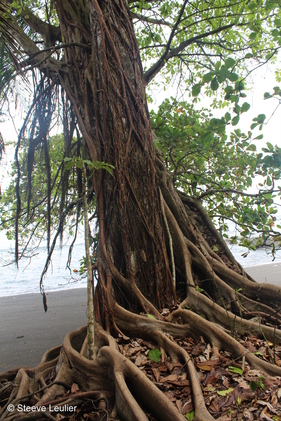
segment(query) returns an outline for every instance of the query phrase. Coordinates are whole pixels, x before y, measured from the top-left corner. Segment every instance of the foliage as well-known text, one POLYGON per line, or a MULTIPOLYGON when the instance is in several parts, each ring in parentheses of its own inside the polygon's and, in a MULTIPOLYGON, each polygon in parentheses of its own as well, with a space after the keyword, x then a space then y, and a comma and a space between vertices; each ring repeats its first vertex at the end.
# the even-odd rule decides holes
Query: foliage
POLYGON ((83 164, 89 168, 91 170, 98 170, 102 169, 109 172, 112 176, 113 172, 114 166, 110 164, 104 162, 96 161, 85 160, 80 157, 74 156, 76 157, 71 158, 67 157, 64 159, 65 165, 65 169, 68 170, 72 169, 73 167, 76 168, 82 169, 83 168, 83 164))
MULTIPOLYGON (((28 165, 30 154, 29 142, 25 138, 21 144, 21 151, 19 155, 19 164, 21 177, 20 188, 20 194, 22 198, 21 212, 21 216, 19 220, 19 230, 20 242, 22 246, 33 237, 35 244, 45 239, 46 229, 46 222, 48 218, 48 209, 47 205, 48 193, 48 181, 45 174, 46 162, 46 158, 39 142, 35 148, 32 169, 32 193, 30 198, 28 194, 29 174, 28 165)), ((74 228, 77 222, 77 209, 73 205, 79 203, 79 191, 77 195, 77 183, 80 176, 76 168, 71 167, 67 168, 64 164, 64 136, 62 134, 49 137, 48 139, 49 162, 51 171, 50 175, 51 185, 51 224, 53 228, 53 233, 57 231, 62 215, 62 209, 61 209, 63 193, 65 186, 63 186, 66 171, 68 175, 68 182, 66 198, 64 206, 69 209, 67 215, 65 223, 68 228, 68 232, 72 237, 74 234, 74 228)), ((8 187, 1 197, 0 204, 0 213, 1 229, 5 230, 8 238, 11 239, 15 238, 15 224, 17 204, 15 188, 17 177, 17 165, 13 162, 10 176, 11 181, 8 187)), ((91 211, 93 210, 93 201, 89 198, 89 203, 91 211)), ((78 141, 73 139, 73 147, 78 141)), ((83 217, 82 211, 79 220, 83 217)), ((71 159, 72 158, 68 158, 68 165, 71 159)))
MULTIPOLYGON (((181 2, 175 1, 148 2, 144 1, 130 2, 137 24, 137 34, 143 61, 146 65, 146 74, 148 78, 153 77, 156 64, 162 68, 162 75, 166 83, 173 80, 183 82, 189 91, 190 86, 200 82, 202 71, 207 70, 211 78, 212 71, 216 71, 219 62, 223 62, 220 76, 232 79, 232 71, 236 68, 249 70, 249 63, 253 66, 259 66, 261 60, 264 63, 271 59, 279 48, 281 43, 280 28, 281 24, 280 3, 276 1, 268 0, 264 2, 260 0, 249 1, 237 1, 216 0, 211 2, 194 0, 181 2), (151 60, 155 63, 154 69, 152 69, 151 60), (230 58, 231 55, 236 56, 238 60, 230 58)), ((218 74, 212 77, 212 86, 216 91, 218 84, 218 74)), ((234 82, 237 76, 233 75, 234 82)))
MULTIPOLYGON (((36 225, 38 229, 34 233, 35 237, 40 240, 43 238, 46 227, 46 205, 45 201, 47 196, 47 181, 43 169, 46 165, 44 156, 41 145, 37 146, 34 158, 32 178, 33 186, 29 208, 27 195, 28 189, 28 173, 27 169, 28 157, 28 140, 26 139, 22 142, 22 146, 19 158, 20 164, 21 180, 20 189, 23 202, 22 216, 20 222, 20 231, 22 239, 27 239, 36 225), (33 226, 29 225, 32 220, 33 226)), ((63 140, 62 135, 58 135, 49 139, 50 161, 56 165, 51 165, 51 178, 54 182, 52 192, 53 201, 52 214, 53 222, 57 221, 59 217, 59 202, 61 191, 60 185, 62 168, 60 164, 63 158, 63 140)), ((13 163, 10 175, 11 181, 7 189, 2 195, 0 204, 1 208, 1 228, 6 230, 9 239, 14 238, 14 224, 16 209, 16 202, 15 189, 17 169, 15 163, 13 163)))
MULTIPOLYGON (((267 148, 258 148, 258 142, 262 137, 261 131, 265 115, 259 115, 253 122, 247 133, 243 133, 239 128, 235 128, 236 122, 228 110, 221 118, 215 118, 213 114, 209 109, 203 108, 197 109, 196 105, 183 101, 179 102, 172 98, 162 103, 157 112, 151 111, 152 126, 156 137, 155 144, 160 151, 171 174, 175 187, 180 191, 186 192, 189 196, 196 200, 202 201, 210 216, 217 221, 218 226, 224 237, 228 238, 226 232, 229 228, 228 221, 233 221, 241 237, 232 237, 231 241, 253 248, 264 243, 270 236, 279 239, 279 234, 275 227, 277 208, 273 201, 280 193, 281 187, 277 184, 280 179, 281 162, 280 157, 281 149, 267 142, 267 148), (257 176, 259 181, 258 190, 252 188, 257 176), (258 237, 254 240, 250 238, 252 233, 256 233, 258 237), (255 132, 259 128, 259 135, 255 132)), ((234 107, 233 115, 249 110, 246 101, 240 108, 238 101, 234 107)))
POLYGON ((264 380, 266 379, 262 376, 260 376, 256 379, 258 380, 254 380, 250 381, 249 385, 252 392, 258 391, 260 389, 265 389, 264 380))

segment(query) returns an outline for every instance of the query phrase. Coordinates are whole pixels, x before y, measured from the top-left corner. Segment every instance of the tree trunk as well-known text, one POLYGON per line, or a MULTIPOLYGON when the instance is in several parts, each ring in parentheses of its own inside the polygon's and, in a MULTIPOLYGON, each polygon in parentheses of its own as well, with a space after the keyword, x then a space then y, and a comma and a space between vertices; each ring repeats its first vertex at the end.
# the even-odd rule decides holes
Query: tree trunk
MULTIPOLYGON (((90 18, 89 27, 84 24, 81 42, 88 42, 91 37, 91 55, 87 50, 81 53, 81 49, 74 48, 67 54, 72 67, 78 70, 62 78, 64 86, 70 98, 73 98, 83 134, 87 142, 92 160, 104 161, 114 166, 113 177, 105 172, 94 174, 97 200, 97 211, 100 234, 100 254, 98 265, 103 287, 107 290, 113 276, 114 298, 128 308, 148 310, 139 294, 138 300, 127 291, 139 290, 148 300, 159 308, 171 304, 174 296, 173 284, 168 261, 160 202, 160 190, 157 176, 151 126, 147 107, 142 67, 137 44, 127 4, 123 1, 94 1, 89 2, 90 18), (112 273, 113 266, 122 276, 123 282, 112 273)), ((76 32, 79 25, 69 25, 69 21, 67 3, 61 2, 58 11, 60 13, 62 33, 68 43, 77 38, 76 32)), ((99 302, 103 302, 103 311, 106 311, 105 297, 100 297, 99 302)))

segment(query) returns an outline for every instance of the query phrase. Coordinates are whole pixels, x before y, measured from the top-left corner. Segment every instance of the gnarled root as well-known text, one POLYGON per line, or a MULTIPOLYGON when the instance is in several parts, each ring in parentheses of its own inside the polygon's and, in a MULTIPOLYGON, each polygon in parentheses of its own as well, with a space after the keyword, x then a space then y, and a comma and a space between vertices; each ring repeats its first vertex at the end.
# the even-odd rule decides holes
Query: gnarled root
MULTIPOLYGON (((154 419, 172 421, 185 419, 177 408, 161 390, 127 357, 120 352, 115 339, 97 324, 95 331, 96 336, 97 356, 92 362, 85 357, 86 326, 66 335, 61 348, 56 348, 45 354, 40 364, 34 369, 27 368, 19 369, 14 379, 9 372, 1 376, 2 382, 0 393, 1 405, 1 420, 36 419, 33 414, 21 413, 17 411, 16 407, 20 402, 39 407, 43 405, 51 409, 55 406, 78 405, 80 409, 89 399, 92 404, 91 411, 100 414, 104 411, 110 419, 114 419, 146 421, 151 419, 149 414, 153 414, 154 419), (8 411, 8 404, 16 405, 14 411, 8 411)), ((119 330, 128 335, 149 341, 163 350, 163 355, 168 354, 172 363, 181 363, 181 372, 185 371, 191 385, 193 403, 196 421, 210 421, 215 420, 207 409, 194 363, 186 350, 177 343, 177 339, 202 336, 212 347, 212 358, 217 358, 219 350, 228 350, 236 361, 245 359, 251 367, 262 371, 266 375, 281 376, 281 368, 260 359, 245 348, 222 328, 189 310, 178 308, 165 320, 158 320, 131 313, 116 304, 113 309, 114 318, 119 330)), ((44 413, 42 417, 55 420, 57 416, 50 410, 44 413)))

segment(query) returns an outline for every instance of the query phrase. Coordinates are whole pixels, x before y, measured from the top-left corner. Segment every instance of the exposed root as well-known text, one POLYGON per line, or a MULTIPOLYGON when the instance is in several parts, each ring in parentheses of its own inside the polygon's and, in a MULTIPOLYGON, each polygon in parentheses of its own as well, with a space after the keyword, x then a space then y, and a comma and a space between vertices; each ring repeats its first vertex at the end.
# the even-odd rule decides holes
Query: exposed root
POLYGON ((281 376, 281 368, 262 360, 247 350, 236 340, 218 326, 204 319, 191 311, 185 310, 177 310, 171 315, 174 318, 180 317, 186 326, 188 326, 189 332, 194 336, 199 334, 206 338, 217 350, 224 349, 232 353, 235 357, 241 359, 244 355, 251 368, 259 369, 268 374, 274 376, 281 376))
MULTIPOLYGON (((113 419, 147 421, 151 413, 155 419, 168 421, 183 420, 183 416, 167 397, 146 376, 133 362, 120 353, 116 341, 97 324, 96 329, 97 356, 92 362, 85 357, 85 344, 86 326, 66 335, 58 359, 57 355, 59 347, 44 355, 40 364, 34 369, 19 369, 14 381, 6 380, 0 391, 0 395, 8 397, 2 401, 1 420, 36 419, 33 414, 22 414, 16 411, 7 412, 8 403, 16 405, 21 402, 27 402, 38 407, 44 404, 51 408, 57 405, 82 405, 88 398, 96 403, 96 410, 104 410, 113 419)), ((134 337, 139 337, 152 342, 157 346, 175 362, 181 362, 183 370, 186 370, 192 387, 193 404, 195 409, 195 421, 215 420, 207 410, 195 366, 187 351, 177 344, 174 338, 182 338, 202 336, 211 344, 214 358, 221 349, 229 351, 237 361, 245 359, 250 366, 272 376, 281 376, 281 367, 274 366, 252 354, 225 331, 215 324, 204 319, 191 311, 179 308, 172 313, 166 321, 154 319, 131 313, 116 304, 113 310, 117 326, 121 331, 134 337)), ((47 411, 43 416, 47 419, 57 419, 53 413, 47 411)))

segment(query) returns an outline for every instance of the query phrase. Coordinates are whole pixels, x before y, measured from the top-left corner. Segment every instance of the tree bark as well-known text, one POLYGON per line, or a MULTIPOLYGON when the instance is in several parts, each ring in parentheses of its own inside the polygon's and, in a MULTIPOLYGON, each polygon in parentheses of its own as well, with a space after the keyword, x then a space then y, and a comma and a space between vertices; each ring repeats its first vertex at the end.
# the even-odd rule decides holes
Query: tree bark
MULTIPOLYGON (((67 52, 67 61, 76 72, 61 74, 61 81, 75 108, 83 135, 86 140, 92 160, 104 161, 114 166, 113 176, 101 172, 94 175, 97 200, 97 211, 100 234, 100 258, 98 264, 104 271, 104 283, 103 288, 107 289, 113 274, 109 274, 109 260, 126 281, 121 285, 115 277, 113 285, 115 299, 129 308, 135 309, 140 307, 127 293, 136 286, 147 299, 159 308, 172 303, 174 289, 165 242, 165 236, 161 209, 159 184, 157 178, 152 133, 147 106, 142 66, 128 6, 123 0, 106 2, 93 0, 89 2, 89 22, 83 26, 79 42, 92 44, 91 54, 76 47, 67 52)), ((59 2, 58 12, 60 16, 63 37, 69 43, 77 39, 77 30, 81 30, 82 22, 76 24, 69 10, 69 2, 59 2)))

